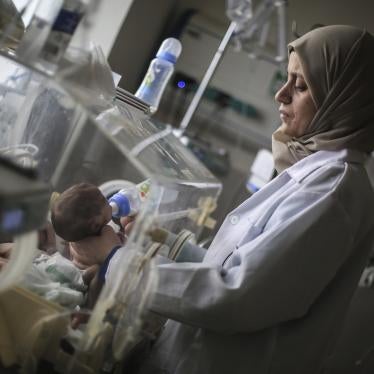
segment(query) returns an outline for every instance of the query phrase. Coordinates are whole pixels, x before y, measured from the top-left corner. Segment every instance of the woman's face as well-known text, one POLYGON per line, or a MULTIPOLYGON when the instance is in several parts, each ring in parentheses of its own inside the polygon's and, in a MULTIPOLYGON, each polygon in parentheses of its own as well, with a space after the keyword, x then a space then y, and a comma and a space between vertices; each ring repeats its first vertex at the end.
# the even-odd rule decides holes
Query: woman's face
POLYGON ((288 76, 287 81, 275 95, 275 100, 280 104, 279 111, 282 122, 281 129, 289 136, 298 138, 304 135, 308 126, 314 117, 317 110, 313 101, 309 88, 306 83, 299 59, 296 53, 292 52, 290 55, 288 66, 288 76))

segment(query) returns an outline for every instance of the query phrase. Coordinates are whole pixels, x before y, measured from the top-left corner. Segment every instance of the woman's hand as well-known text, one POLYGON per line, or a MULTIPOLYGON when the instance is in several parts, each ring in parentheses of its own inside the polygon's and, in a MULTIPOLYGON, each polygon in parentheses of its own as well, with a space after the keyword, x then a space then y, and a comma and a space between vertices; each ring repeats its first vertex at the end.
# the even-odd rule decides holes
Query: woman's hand
POLYGON ((120 239, 111 226, 105 225, 101 231, 100 235, 92 236, 79 241, 70 243, 70 249, 73 263, 80 269, 86 269, 93 265, 100 265, 103 263, 110 252, 114 247, 121 244, 120 239))

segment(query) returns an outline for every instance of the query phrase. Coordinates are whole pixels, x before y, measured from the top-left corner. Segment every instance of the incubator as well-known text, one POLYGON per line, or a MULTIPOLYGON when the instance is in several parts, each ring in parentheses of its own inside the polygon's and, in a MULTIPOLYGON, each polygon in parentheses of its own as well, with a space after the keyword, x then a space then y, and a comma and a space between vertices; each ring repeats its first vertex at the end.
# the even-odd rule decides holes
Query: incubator
POLYGON ((164 244, 156 243, 150 233, 159 230, 176 235, 180 244, 188 238, 200 241, 204 228, 215 225, 210 215, 214 208, 222 185, 212 175, 174 135, 170 127, 149 120, 146 106, 128 94, 127 103, 117 99, 113 83, 87 87, 72 78, 80 70, 72 64, 53 78, 22 64, 10 55, 2 54, 0 58, 0 155, 23 167, 34 170, 38 174, 40 181, 48 184, 53 192, 57 194, 78 183, 87 182, 98 186, 107 198, 121 189, 149 179, 150 183, 149 192, 137 215, 133 229, 117 252, 115 265, 109 267, 108 281, 104 285, 96 302, 90 305, 87 301, 88 292, 82 271, 73 266, 68 256, 70 246, 57 238, 47 250, 39 250, 35 241, 29 242, 30 248, 16 252, 17 256, 29 256, 22 267, 17 268, 18 277, 8 281, 6 289, 0 293, 0 322, 2 345, 0 367, 18 366, 26 373, 40 372, 77 373, 113 372, 137 343, 156 330, 144 328, 148 324, 146 308, 157 282, 157 269, 154 256, 164 244), (78 329, 71 329, 72 317, 84 315, 78 329))

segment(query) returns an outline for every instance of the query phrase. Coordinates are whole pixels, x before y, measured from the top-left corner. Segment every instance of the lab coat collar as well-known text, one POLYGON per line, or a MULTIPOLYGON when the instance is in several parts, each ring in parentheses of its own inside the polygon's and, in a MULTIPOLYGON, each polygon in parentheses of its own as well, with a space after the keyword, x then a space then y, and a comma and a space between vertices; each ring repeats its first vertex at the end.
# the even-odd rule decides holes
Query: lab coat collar
POLYGON ((314 171, 328 163, 337 162, 341 162, 356 163, 363 164, 367 157, 365 154, 359 151, 345 149, 340 151, 319 151, 306 157, 284 171, 286 173, 293 179, 298 182, 300 182, 314 171))

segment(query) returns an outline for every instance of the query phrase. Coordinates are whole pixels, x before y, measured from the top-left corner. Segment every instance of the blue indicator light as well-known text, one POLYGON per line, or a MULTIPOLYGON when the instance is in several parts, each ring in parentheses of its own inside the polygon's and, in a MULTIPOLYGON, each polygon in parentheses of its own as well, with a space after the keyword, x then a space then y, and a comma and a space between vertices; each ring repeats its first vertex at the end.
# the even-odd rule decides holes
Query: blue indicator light
POLYGON ((14 210, 4 211, 3 214, 1 225, 2 229, 7 231, 11 231, 17 229, 22 225, 24 216, 24 212, 20 209, 12 209, 14 210))
POLYGON ((180 88, 184 88, 186 85, 185 81, 181 80, 182 81, 178 81, 177 86, 180 88))

